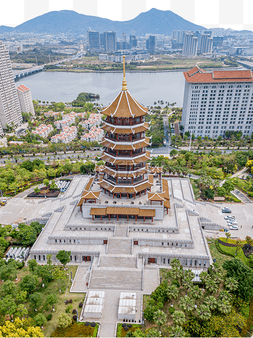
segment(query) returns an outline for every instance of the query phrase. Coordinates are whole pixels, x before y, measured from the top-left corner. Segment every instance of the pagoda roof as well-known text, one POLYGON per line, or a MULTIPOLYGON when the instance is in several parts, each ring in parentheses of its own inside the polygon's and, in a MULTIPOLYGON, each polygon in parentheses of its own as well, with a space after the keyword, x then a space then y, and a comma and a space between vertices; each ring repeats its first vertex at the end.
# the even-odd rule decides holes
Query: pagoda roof
POLYGON ((102 112, 102 114, 113 117, 127 118, 132 117, 137 117, 145 115, 148 113, 148 108, 146 108, 140 104, 138 103, 136 99, 132 97, 128 90, 122 90, 111 104, 105 108, 102 112))
POLYGON ((145 169, 143 169, 139 171, 135 172, 134 171, 125 173, 119 172, 114 171, 107 167, 105 167, 105 170, 104 168, 103 172, 108 174, 114 177, 127 177, 134 178, 141 175, 145 174, 148 171, 145 169))
POLYGON ((169 200, 165 200, 164 203, 164 207, 170 209, 170 201, 169 200))
POLYGON ((77 206, 81 206, 83 204, 84 200, 91 200, 98 199, 100 194, 100 191, 90 191, 84 190, 84 191, 78 204, 77 205, 77 206))
POLYGON ((161 167, 149 167, 149 169, 150 173, 154 174, 158 173, 162 173, 163 172, 163 168, 161 167))
POLYGON ((136 150, 141 148, 146 147, 151 144, 149 143, 150 139, 150 138, 147 137, 146 136, 144 140, 134 144, 130 143, 131 144, 126 144, 114 143, 109 140, 105 139, 101 142, 102 145, 108 148, 110 148, 114 150, 136 150))
POLYGON ((165 199, 170 200, 169 192, 168 181, 166 179, 162 179, 162 189, 165 195, 165 199))
POLYGON ((91 208, 90 213, 90 215, 98 216, 109 215, 134 215, 144 217, 155 217, 155 209, 141 209, 137 207, 118 207, 114 206, 116 207, 96 208, 91 208))
POLYGON ((153 185, 148 182, 143 182, 141 185, 129 187, 115 186, 103 180, 99 185, 103 188, 112 192, 117 193, 129 193, 133 194, 146 189, 150 188, 153 185))
POLYGON ((160 193, 156 193, 158 192, 154 193, 150 192, 148 194, 148 200, 153 201, 165 201, 165 196, 164 192, 160 193))
POLYGON ((149 124, 148 122, 144 122, 141 126, 136 127, 132 126, 131 128, 124 128, 124 126, 111 126, 105 123, 102 125, 101 129, 103 129, 105 131, 115 134, 134 134, 138 133, 143 132, 149 129, 149 124))

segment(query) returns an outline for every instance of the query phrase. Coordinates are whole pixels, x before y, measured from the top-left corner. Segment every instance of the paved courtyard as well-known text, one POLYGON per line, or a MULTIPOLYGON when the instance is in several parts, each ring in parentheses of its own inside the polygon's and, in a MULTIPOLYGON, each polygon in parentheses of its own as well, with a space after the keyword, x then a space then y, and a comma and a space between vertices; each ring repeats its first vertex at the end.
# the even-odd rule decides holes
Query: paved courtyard
MULTIPOLYGON (((58 198, 47 200, 29 199, 23 194, 9 200, 6 206, 0 208, 0 224, 7 224, 33 220, 48 221, 32 249, 30 258, 36 258, 42 265, 47 253, 51 253, 55 256, 60 249, 70 250, 72 254, 71 264, 79 265, 70 292, 84 292, 101 290, 105 291, 105 300, 103 314, 101 320, 100 337, 109 337, 114 336, 118 320, 117 316, 119 297, 121 291, 137 293, 137 301, 136 322, 142 321, 142 304, 143 294, 149 294, 160 284, 159 267, 169 268, 169 260, 178 256, 184 262, 197 262, 193 268, 199 268, 199 258, 203 262, 212 261, 209 250, 204 236, 214 237, 226 235, 218 229, 227 227, 224 216, 221 211, 222 204, 213 205, 206 203, 199 203, 194 200, 193 192, 188 179, 173 178, 168 180, 170 194, 171 208, 163 221, 152 222, 116 221, 84 219, 82 214, 76 205, 89 178, 88 176, 75 176, 68 190, 58 198), (156 261, 151 262, 148 257, 156 257, 156 261), (129 232, 129 226, 134 228, 129 232), (205 228, 207 223, 209 230, 205 228)), ((232 215, 236 216, 240 230, 236 231, 231 231, 232 237, 239 237, 243 239, 248 235, 253 237, 253 208, 251 204, 229 204, 232 210, 232 215)), ((80 320, 94 320, 94 318, 83 318, 80 320)), ((140 198, 145 204, 145 196, 140 198)), ((125 205, 125 199, 120 201, 125 205)), ((200 265, 205 269, 206 265, 200 265)))

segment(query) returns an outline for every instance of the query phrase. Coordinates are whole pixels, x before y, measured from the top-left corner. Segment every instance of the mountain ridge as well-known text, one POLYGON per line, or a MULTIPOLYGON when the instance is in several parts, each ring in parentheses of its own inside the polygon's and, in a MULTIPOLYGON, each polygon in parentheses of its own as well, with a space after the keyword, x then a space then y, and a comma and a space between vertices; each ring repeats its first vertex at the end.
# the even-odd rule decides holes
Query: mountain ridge
POLYGON ((196 30, 204 30, 204 27, 194 24, 184 19, 170 10, 164 11, 153 8, 146 12, 143 12, 133 19, 126 21, 115 21, 104 18, 82 14, 69 10, 55 11, 49 12, 27 21, 15 27, 0 26, 0 33, 5 32, 12 32, 27 33, 25 32, 52 34, 70 33, 71 34, 86 35, 89 29, 100 32, 107 31, 114 31, 119 34, 124 32, 129 35, 133 30, 137 36, 142 36, 146 34, 161 34, 170 35, 173 30, 187 30, 191 31, 196 30))

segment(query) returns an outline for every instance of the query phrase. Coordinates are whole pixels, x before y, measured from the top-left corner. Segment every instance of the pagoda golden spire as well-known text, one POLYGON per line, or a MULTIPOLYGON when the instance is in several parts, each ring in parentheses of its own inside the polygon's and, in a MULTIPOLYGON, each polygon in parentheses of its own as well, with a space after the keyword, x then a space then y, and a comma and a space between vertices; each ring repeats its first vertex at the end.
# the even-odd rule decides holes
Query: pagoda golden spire
POLYGON ((125 73, 125 54, 123 57, 123 77, 122 86, 122 90, 125 91, 127 90, 127 85, 125 73))

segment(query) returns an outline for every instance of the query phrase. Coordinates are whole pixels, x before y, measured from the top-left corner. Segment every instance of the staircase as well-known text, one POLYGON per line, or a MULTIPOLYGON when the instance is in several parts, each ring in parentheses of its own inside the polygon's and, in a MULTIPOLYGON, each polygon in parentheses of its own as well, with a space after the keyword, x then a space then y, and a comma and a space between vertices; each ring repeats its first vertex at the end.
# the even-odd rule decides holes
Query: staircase
POLYGON ((115 238, 110 238, 109 241, 107 253, 108 255, 113 254, 117 254, 130 255, 131 253, 131 239, 115 238))
POLYGON ((116 226, 115 236, 118 237, 127 237, 127 234, 128 228, 124 226, 116 226))
POLYGON ((100 267, 92 269, 92 273, 90 285, 90 289, 108 289, 129 290, 133 291, 136 290, 141 290, 141 280, 142 278, 141 269, 119 268, 100 267))
POLYGON ((132 257, 120 255, 116 256, 112 255, 108 255, 104 256, 101 256, 100 261, 100 267, 104 267, 121 268, 135 268, 136 266, 136 261, 135 257, 132 257))

